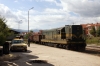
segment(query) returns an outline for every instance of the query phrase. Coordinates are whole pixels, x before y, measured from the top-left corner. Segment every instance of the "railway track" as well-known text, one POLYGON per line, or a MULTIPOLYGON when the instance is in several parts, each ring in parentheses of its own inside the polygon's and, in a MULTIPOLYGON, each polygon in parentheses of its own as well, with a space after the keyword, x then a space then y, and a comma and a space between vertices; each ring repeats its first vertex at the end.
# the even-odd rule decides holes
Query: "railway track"
POLYGON ((87 44, 86 50, 83 52, 86 53, 96 55, 96 56, 100 56, 100 46, 88 45, 87 44))
POLYGON ((92 45, 87 45, 86 49, 96 50, 100 51, 100 46, 92 45))

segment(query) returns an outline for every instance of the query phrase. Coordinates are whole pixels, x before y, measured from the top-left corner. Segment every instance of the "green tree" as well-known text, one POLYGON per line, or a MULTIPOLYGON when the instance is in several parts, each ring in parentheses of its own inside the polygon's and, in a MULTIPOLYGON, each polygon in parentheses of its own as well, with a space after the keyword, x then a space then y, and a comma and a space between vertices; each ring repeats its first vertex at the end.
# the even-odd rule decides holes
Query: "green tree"
POLYGON ((31 29, 30 31, 30 36, 34 33, 31 29))
POLYGON ((94 26, 92 26, 92 30, 91 28, 90 33, 94 36, 96 36, 96 31, 94 26))
POLYGON ((7 36, 9 36, 10 35, 8 26, 6 25, 6 21, 7 22, 4 18, 0 17, 0 45, 3 45, 6 40, 7 36))
POLYGON ((97 36, 100 36, 100 25, 97 29, 96 34, 97 32, 97 36))
POLYGON ((30 29, 30 33, 33 33, 32 29, 31 31, 30 29))
POLYGON ((30 32, 24 36, 24 39, 28 39, 30 35, 31 36, 33 33, 33 32, 31 29, 30 32))
POLYGON ((24 37, 24 39, 28 39, 29 34, 26 34, 24 37))

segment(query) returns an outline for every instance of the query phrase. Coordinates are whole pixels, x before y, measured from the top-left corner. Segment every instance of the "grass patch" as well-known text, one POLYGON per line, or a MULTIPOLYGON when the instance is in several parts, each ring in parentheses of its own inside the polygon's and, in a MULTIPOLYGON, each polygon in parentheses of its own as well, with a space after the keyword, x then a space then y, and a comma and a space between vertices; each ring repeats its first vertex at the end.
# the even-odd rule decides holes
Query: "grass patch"
POLYGON ((89 37, 86 39, 86 43, 89 44, 93 44, 100 45, 100 37, 90 37, 92 38, 89 37))

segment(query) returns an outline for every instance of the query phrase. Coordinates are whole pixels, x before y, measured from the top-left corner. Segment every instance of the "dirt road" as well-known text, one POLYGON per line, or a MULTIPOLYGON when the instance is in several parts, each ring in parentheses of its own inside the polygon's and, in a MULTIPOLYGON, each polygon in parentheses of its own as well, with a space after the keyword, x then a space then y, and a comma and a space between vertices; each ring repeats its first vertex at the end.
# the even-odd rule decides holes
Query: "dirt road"
POLYGON ((18 60, 10 61, 6 61, 6 64, 7 62, 9 66, 11 65, 14 66, 100 66, 100 57, 98 56, 93 55, 85 53, 78 52, 74 51, 68 50, 57 48, 51 47, 40 45, 35 44, 31 44, 31 45, 32 46, 28 47, 28 52, 13 52, 13 53, 21 56, 22 57, 18 60))

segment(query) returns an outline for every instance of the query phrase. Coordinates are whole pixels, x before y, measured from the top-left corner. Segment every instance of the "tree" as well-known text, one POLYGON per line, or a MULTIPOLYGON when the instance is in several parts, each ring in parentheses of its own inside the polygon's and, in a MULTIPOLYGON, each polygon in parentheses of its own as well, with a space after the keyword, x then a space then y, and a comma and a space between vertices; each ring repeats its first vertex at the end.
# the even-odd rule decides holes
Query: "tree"
POLYGON ((27 39, 34 33, 31 29, 30 32, 24 36, 24 39, 27 39))
POLYGON ((30 33, 33 33, 32 29, 31 31, 30 29, 30 33))
POLYGON ((90 33, 94 36, 96 36, 96 31, 94 26, 92 26, 92 30, 91 28, 90 33))
POLYGON ((6 25, 6 21, 7 22, 4 18, 0 17, 0 45, 3 45, 6 40, 7 36, 9 36, 10 35, 8 26, 6 25))
POLYGON ((96 34, 97 32, 97 36, 100 36, 100 25, 97 29, 96 34))
POLYGON ((31 29, 30 31, 30 36, 34 33, 31 29))

